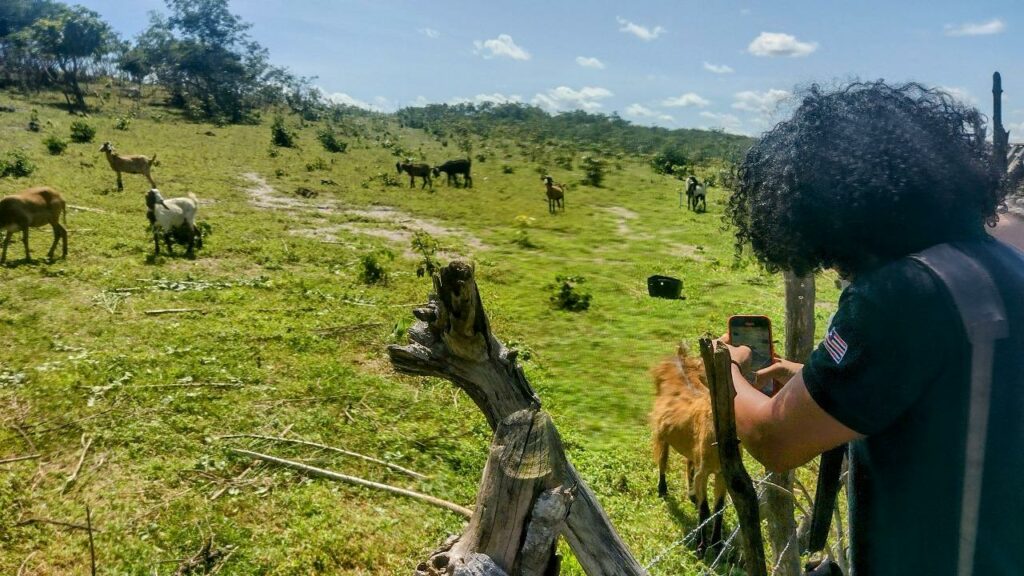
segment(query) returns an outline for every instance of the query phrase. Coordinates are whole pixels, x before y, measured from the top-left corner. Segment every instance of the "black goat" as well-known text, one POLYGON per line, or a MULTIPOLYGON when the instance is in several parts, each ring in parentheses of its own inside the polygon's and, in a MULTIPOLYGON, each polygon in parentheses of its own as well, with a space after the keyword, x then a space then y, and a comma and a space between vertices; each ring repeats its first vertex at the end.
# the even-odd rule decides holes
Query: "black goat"
POLYGON ((686 193, 688 208, 695 212, 698 212, 698 204, 700 204, 702 212, 706 212, 706 191, 705 186, 698 181, 695 176, 688 176, 687 181, 686 193))
POLYGON ((471 160, 467 159, 456 159, 447 161, 439 166, 435 166, 432 171, 435 178, 438 178, 442 172, 446 174, 447 178, 447 185, 451 185, 454 178, 456 188, 459 184, 458 176, 461 175, 464 177, 463 183, 464 187, 472 187, 472 178, 470 173, 471 167, 471 160))
POLYGON ((396 163, 396 168, 399 174, 406 172, 410 178, 410 187, 414 187, 415 178, 420 177, 424 180, 421 189, 429 185, 432 191, 432 182, 430 177, 431 167, 427 164, 420 163, 414 164, 408 160, 405 162, 400 162, 396 163))

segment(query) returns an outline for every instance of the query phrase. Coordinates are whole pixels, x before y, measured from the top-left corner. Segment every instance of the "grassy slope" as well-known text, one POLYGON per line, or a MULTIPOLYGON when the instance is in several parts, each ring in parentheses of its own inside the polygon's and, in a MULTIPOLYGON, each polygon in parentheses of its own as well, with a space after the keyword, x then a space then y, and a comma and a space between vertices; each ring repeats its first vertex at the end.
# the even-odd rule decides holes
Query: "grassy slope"
MULTIPOLYGON (((45 182, 63 191, 70 203, 104 212, 69 211, 70 257, 54 264, 37 263, 0 269, 0 319, 5 341, 0 354, 0 457, 39 451, 41 460, 0 466, 0 573, 13 573, 32 551, 26 574, 84 573, 89 558, 83 533, 44 525, 14 527, 17 520, 31 517, 83 521, 86 502, 93 511, 101 573, 169 574, 211 534, 218 546, 236 546, 224 574, 403 574, 462 523, 452 514, 399 498, 259 466, 232 483, 251 463, 230 455, 216 435, 245 432, 289 434, 387 458, 433 476, 419 483, 347 458, 306 450, 233 441, 364 477, 409 486, 471 506, 490 434, 474 405, 444 382, 399 377, 389 372, 384 346, 403 339, 411 305, 424 301, 429 285, 402 254, 409 246, 343 228, 401 229, 345 210, 381 204, 476 237, 486 246, 475 250, 459 235, 437 236, 449 251, 474 257, 495 334, 533 351, 525 370, 565 437, 571 456, 642 563, 661 557, 652 574, 696 573, 700 564, 683 545, 660 554, 695 524, 695 512, 685 500, 664 502, 655 497, 656 470, 649 456, 646 416, 653 390, 646 370, 683 340, 722 331, 728 314, 762 312, 782 326, 782 282, 751 265, 733 267, 731 235, 720 227, 724 191, 711 190, 707 215, 677 209, 679 182, 655 175, 641 162, 629 160, 610 172, 603 189, 572 185, 565 214, 549 217, 536 169, 521 159, 512 143, 488 143, 487 162, 474 162, 475 189, 435 188, 435 194, 363 181, 393 169, 394 157, 374 140, 352 141, 348 154, 328 155, 315 140, 315 126, 300 130, 300 148, 269 157, 267 126, 216 127, 182 121, 166 110, 145 108, 127 131, 114 130, 113 108, 88 120, 98 128, 96 143, 72 144, 62 157, 49 156, 40 142, 49 132, 66 136, 71 117, 51 105, 3 95, 18 111, 0 114, 3 148, 24 147, 40 167, 31 178, 0 180, 0 195, 45 182), (126 192, 113 192, 114 177, 97 148, 110 139, 124 152, 160 155, 154 175, 167 198, 191 191, 204 201, 199 216, 214 228, 197 261, 169 257, 147 262, 152 247, 145 228, 142 176, 125 175, 126 192), (590 311, 575 314, 551 310, 546 286, 559 274, 583 275, 594 298, 590 311), (389 286, 364 286, 357 278, 359 257, 383 246, 395 251, 389 286), (279 195, 306 203, 291 210, 256 209, 246 191, 249 171, 263 176, 279 195), (683 277, 687 301, 667 301, 647 298, 645 278, 655 272, 683 277), (537 247, 525 250, 512 242, 518 215, 533 217, 528 234, 537 247), (94 439, 76 483, 64 488, 86 437, 94 439), (330 244, 288 231, 329 227, 339 240, 330 244), (148 308, 199 307, 205 314, 146 316, 148 308), (40 135, 24 130, 32 105, 49 124, 40 135), (183 380, 240 383, 239 387, 158 387, 183 380), (307 171, 304 164, 318 157, 334 160, 328 170, 307 171), (321 191, 312 201, 292 194, 299 185, 321 191), (352 331, 325 334, 317 329, 362 324, 352 331)), ((435 163, 457 154, 417 132, 389 126, 402 144, 435 163)), ((837 298, 830 281, 821 281, 819 327, 837 298)), ((48 230, 31 234, 36 258, 48 249, 48 230)), ((560 170, 555 179, 574 183, 582 174, 560 170)), ((669 490, 682 495, 680 475, 672 474, 669 490)), ((21 258, 21 246, 13 243, 11 257, 21 258)))

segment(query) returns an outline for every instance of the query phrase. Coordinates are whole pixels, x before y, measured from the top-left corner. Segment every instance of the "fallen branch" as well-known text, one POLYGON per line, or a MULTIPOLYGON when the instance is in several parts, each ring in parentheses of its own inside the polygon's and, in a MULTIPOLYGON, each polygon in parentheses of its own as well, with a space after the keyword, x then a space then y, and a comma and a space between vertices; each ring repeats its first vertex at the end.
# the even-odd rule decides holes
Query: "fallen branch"
POLYGON ((227 448, 232 452, 299 470, 307 474, 389 492, 395 494, 401 495, 444 508, 468 518, 472 517, 472 511, 462 506, 432 496, 401 488, 335 472, 280 458, 247 450, 234 448, 227 448))
POLYGON ((40 458, 41 454, 29 454, 31 455, 20 456, 3 459, 0 459, 0 465, 10 463, 21 461, 36 459, 40 458))
POLYGON ((336 452, 345 455, 357 458, 387 467, 390 469, 403 473, 420 480, 425 480, 430 477, 422 474, 394 464, 372 457, 340 448, 298 439, 294 439, 279 437, 254 434, 232 434, 215 437, 216 439, 249 438, 304 445, 336 452))
POLYGON ((85 212, 88 212, 102 214, 108 214, 108 212, 104 210, 100 209, 83 206, 77 205, 68 205, 67 207, 73 210, 85 212))
POLYGON ((146 310, 144 313, 147 315, 161 315, 170 314, 187 313, 194 312, 205 313, 205 311, 201 309, 197 308, 170 308, 168 309, 162 309, 146 310))
MULTIPOLYGON (((73 529, 84 530, 89 530, 89 527, 86 525, 43 518, 29 518, 15 523, 14 527, 19 527, 37 523, 44 524, 48 524, 60 526, 73 529)), ((101 531, 97 529, 93 529, 93 532, 100 533, 101 531)))
POLYGON ((82 437, 83 448, 80 457, 72 474, 67 478, 61 491, 62 494, 66 492, 74 483, 77 479, 85 459, 87 453, 93 441, 93 440, 90 436, 87 441, 84 433, 82 437))
POLYGON ((127 389, 158 388, 193 387, 207 387, 230 388, 240 388, 244 386, 244 384, 238 383, 220 383, 214 382, 210 383, 194 382, 189 383, 158 384, 129 386, 125 388, 127 389))
POLYGON ((91 576, 96 576, 96 560, 93 536, 93 531, 91 523, 91 512, 89 507, 87 504, 86 507, 87 527, 90 557, 91 571, 91 576))

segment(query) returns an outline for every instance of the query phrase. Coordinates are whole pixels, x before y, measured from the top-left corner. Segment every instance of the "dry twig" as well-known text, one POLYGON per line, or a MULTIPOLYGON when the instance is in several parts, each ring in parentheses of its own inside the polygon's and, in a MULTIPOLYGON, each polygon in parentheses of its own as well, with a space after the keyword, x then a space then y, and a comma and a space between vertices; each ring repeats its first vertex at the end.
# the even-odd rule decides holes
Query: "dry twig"
POLYGON ((42 455, 38 454, 33 454, 8 458, 4 459, 0 459, 0 465, 10 463, 21 461, 37 459, 42 455))
POLYGON ((93 442, 93 438, 89 437, 88 440, 85 434, 83 434, 81 440, 83 447, 80 457, 73 472, 66 480, 62 488, 61 493, 66 493, 68 489, 72 486, 77 479, 85 459, 87 453, 93 442))
POLYGON ((228 448, 232 452, 295 469, 310 475, 344 482, 385 491, 395 494, 401 495, 444 508, 468 518, 472 517, 472 510, 439 498, 413 491, 389 485, 370 481, 360 478, 343 474, 272 456, 236 448, 228 448))
POLYGON ((194 308, 170 308, 168 309, 160 309, 146 310, 144 313, 151 316, 155 315, 159 315, 183 313, 197 312, 201 313, 205 313, 204 309, 194 308))

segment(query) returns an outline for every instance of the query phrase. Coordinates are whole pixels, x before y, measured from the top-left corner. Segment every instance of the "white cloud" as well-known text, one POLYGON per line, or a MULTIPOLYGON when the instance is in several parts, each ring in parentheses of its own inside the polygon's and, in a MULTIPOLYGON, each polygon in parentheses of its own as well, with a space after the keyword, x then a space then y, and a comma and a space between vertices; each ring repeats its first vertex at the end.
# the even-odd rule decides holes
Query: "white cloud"
POLYGON ((418 31, 428 37, 428 38, 435 39, 440 37, 440 32, 434 29, 430 28, 422 28, 418 31))
POLYGON ((507 34, 501 34, 496 38, 483 41, 474 41, 475 53, 481 53, 486 59, 502 56, 518 60, 528 60, 532 57, 526 50, 515 44, 511 36, 507 34))
POLYGON ((701 117, 711 120, 713 123, 711 127, 719 127, 728 132, 735 133, 741 133, 742 122, 736 115, 725 113, 718 113, 707 111, 700 112, 701 117))
POLYGON ((457 97, 448 102, 451 104, 459 104, 464 103, 481 104, 489 102, 495 104, 514 103, 518 103, 522 101, 521 95, 506 95, 499 93, 488 94, 482 93, 470 98, 465 98, 457 97))
POLYGON ((553 112, 575 109, 581 109, 587 111, 593 111, 602 107, 600 100, 613 96, 612 92, 605 88, 584 86, 579 91, 562 85, 543 93, 537 93, 530 103, 553 112))
POLYGON ((790 96, 789 92, 785 90, 775 89, 770 89, 764 92, 750 91, 744 91, 736 93, 732 104, 732 108, 745 111, 758 113, 766 115, 774 111, 778 104, 790 96))
POLYGON ((586 68, 601 69, 605 69, 605 64, 595 57, 588 57, 578 56, 575 61, 579 65, 586 68))
POLYGON ((327 93, 325 92, 327 100, 334 104, 344 105, 379 112, 384 111, 384 108, 379 104, 372 104, 354 97, 342 92, 327 93))
POLYGON ((693 92, 688 92, 676 97, 668 98, 662 101, 662 106, 673 107, 685 107, 694 106, 702 108, 711 104, 710 101, 693 92))
POLYGON ((948 24, 944 27, 946 36, 974 36, 999 34, 1005 30, 1005 23, 997 18, 981 23, 964 23, 956 25, 948 24))
POLYGON ((961 87, 945 86, 939 86, 938 88, 951 96, 961 102, 969 105, 976 106, 979 101, 966 89, 961 87))
POLYGON ((722 64, 720 65, 713 64, 706 61, 704 61, 703 64, 704 69, 716 74, 730 74, 734 72, 733 68, 727 65, 722 64))
POLYGON ((806 56, 817 50, 818 46, 817 42, 802 42, 792 35, 783 33, 767 32, 762 32, 748 45, 748 52, 758 57, 773 57, 778 56, 801 57, 806 56))
POLYGON ((656 26, 652 29, 632 22, 620 17, 616 18, 621 27, 618 29, 623 32, 631 34, 645 41, 657 39, 663 33, 667 31, 661 26, 656 26))
POLYGON ((674 117, 670 115, 661 113, 646 107, 638 103, 633 103, 625 111, 625 115, 636 118, 652 118, 660 120, 664 122, 674 122, 674 117))

